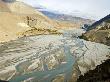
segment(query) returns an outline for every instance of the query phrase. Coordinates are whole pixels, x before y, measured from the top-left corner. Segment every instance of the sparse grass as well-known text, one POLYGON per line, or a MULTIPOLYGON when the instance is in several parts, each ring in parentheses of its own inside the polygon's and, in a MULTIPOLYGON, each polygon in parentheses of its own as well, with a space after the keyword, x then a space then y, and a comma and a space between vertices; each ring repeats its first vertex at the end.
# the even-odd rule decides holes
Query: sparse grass
POLYGON ((59 35, 63 34, 57 31, 59 30, 49 29, 45 29, 33 28, 33 29, 26 31, 22 33, 19 33, 19 36, 26 36, 39 35, 49 35, 54 34, 52 35, 56 34, 54 35, 59 35))

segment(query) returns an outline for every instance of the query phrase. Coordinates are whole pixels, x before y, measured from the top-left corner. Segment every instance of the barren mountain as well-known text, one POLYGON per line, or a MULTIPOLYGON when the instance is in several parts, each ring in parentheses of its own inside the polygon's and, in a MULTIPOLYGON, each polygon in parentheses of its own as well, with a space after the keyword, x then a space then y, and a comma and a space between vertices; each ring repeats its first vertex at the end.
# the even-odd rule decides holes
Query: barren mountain
POLYGON ((8 9, 9 8, 11 12, 1 12, 0 14, 0 18, 3 20, 0 20, 0 42, 8 41, 13 40, 19 37, 27 36, 31 35, 44 34, 53 34, 57 33, 57 31, 54 27, 56 26, 56 23, 48 18, 49 17, 44 16, 43 14, 31 7, 21 2, 18 2, 16 1, 11 3, 5 2, 2 3, 4 4, 0 3, 4 6, 7 5, 8 9))

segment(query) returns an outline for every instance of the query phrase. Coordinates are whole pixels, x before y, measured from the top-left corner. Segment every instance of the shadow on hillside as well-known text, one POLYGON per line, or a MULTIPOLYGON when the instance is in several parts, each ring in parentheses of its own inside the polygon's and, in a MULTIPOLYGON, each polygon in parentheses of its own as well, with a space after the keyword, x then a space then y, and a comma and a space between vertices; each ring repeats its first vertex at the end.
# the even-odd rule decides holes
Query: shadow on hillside
POLYGON ((110 59, 106 60, 105 62, 100 65, 99 65, 93 70, 88 71, 85 75, 84 73, 84 77, 82 74, 77 81, 78 82, 110 82, 110 59))

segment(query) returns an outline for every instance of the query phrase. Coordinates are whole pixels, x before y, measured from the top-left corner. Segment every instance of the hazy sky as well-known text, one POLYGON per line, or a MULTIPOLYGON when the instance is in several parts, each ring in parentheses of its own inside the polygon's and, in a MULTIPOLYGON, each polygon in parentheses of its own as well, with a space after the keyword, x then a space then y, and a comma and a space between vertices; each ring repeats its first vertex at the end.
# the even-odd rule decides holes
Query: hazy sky
POLYGON ((103 17, 109 14, 110 14, 110 0, 24 0, 25 2, 34 6, 40 5, 46 7, 47 9, 60 11, 61 12, 70 13, 72 14, 74 12, 82 12, 79 14, 87 15, 88 18, 90 16, 92 18, 98 19, 103 17))

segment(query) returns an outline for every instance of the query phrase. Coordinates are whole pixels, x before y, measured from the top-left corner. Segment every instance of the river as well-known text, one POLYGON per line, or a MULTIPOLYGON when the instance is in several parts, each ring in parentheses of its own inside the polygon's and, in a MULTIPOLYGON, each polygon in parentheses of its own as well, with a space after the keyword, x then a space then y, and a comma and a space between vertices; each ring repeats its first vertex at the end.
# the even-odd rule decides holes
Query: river
MULTIPOLYGON (((11 65, 14 66, 15 66, 16 72, 16 74, 10 79, 8 80, 11 82, 50 82, 58 76, 62 74, 64 75, 64 82, 69 82, 73 73, 73 65, 74 65, 76 60, 77 60, 73 53, 74 52, 71 52, 72 47, 75 48, 73 47, 77 48, 77 50, 85 52, 81 49, 86 46, 85 45, 84 41, 78 38, 78 36, 82 34, 83 32, 82 30, 78 30, 74 31, 70 30, 66 30, 63 35, 45 35, 33 36, 21 38, 17 40, 2 44, 1 49, 1 55, 3 55, 5 59, 3 60, 9 60, 11 62, 7 67, 11 65), (63 50, 62 54, 64 55, 66 63, 60 64, 59 64, 54 68, 52 69, 48 69, 47 63, 44 61, 46 57, 54 55, 58 52, 63 50), (43 62, 39 63, 43 65, 40 67, 43 67, 42 70, 36 70, 29 72, 24 72, 25 68, 26 69, 32 64, 33 60, 37 60, 35 59, 39 59, 43 62)), ((83 55, 80 51, 80 56, 83 55)), ((92 42, 91 44, 93 44, 92 42)))

